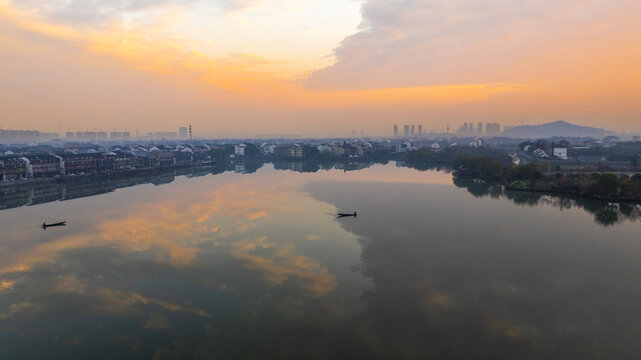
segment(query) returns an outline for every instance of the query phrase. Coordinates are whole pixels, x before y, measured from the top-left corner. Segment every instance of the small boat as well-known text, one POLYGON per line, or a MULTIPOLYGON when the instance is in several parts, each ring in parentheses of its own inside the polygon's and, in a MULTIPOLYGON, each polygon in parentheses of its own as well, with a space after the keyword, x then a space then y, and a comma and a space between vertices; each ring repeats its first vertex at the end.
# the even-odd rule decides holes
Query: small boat
POLYGON ((357 214, 354 210, 354 212, 350 214, 351 213, 338 213, 338 218, 347 217, 357 217, 357 214))
POLYGON ((50 224, 44 223, 40 226, 45 230, 49 227, 53 227, 66 226, 66 221, 61 221, 63 222, 53 223, 50 224))

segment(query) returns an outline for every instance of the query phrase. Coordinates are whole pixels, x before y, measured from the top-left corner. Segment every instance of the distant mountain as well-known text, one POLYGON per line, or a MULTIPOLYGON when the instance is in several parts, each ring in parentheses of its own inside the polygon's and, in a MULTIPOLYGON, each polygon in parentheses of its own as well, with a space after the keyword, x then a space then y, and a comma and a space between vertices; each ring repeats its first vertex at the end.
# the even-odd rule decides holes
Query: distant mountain
POLYGON ((523 125, 515 127, 503 132, 502 135, 515 138, 538 138, 561 137, 590 137, 599 138, 615 134, 614 132, 594 127, 579 126, 563 121, 557 121, 538 125, 523 125))

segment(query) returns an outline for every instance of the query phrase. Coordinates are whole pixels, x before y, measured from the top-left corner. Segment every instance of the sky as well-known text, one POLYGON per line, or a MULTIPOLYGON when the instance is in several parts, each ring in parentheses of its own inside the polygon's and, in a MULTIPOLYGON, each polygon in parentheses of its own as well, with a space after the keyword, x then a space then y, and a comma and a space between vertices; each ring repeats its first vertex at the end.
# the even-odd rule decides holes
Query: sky
POLYGON ((429 131, 455 130, 465 121, 499 122, 505 125, 534 124, 560 120, 621 131, 641 133, 641 1, 629 0, 197 0, 0 0, 0 128, 51 131, 85 130, 176 131, 179 126, 191 124, 197 137, 251 137, 260 135, 343 136, 355 129, 371 136, 391 134, 393 124, 421 124, 429 131))

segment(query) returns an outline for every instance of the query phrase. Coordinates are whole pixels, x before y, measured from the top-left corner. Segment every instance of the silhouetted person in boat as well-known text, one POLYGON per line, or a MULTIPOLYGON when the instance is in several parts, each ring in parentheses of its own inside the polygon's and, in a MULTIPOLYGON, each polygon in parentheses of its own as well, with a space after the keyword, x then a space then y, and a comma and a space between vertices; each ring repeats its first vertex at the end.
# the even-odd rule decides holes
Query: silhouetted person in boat
POLYGON ((357 217, 357 214, 354 210, 353 214, 343 213, 338 213, 338 218, 349 217, 357 217))

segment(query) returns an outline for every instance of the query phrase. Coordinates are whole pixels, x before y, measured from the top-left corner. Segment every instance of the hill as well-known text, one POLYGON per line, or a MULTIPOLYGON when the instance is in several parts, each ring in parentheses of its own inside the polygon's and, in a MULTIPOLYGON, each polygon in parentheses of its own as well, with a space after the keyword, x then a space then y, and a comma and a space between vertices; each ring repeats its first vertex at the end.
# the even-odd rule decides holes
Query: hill
POLYGON ((599 138, 610 135, 614 135, 614 132, 598 128, 575 125, 564 121, 558 121, 537 125, 525 125, 517 126, 502 133, 503 136, 518 138, 538 138, 561 137, 590 137, 599 138))

